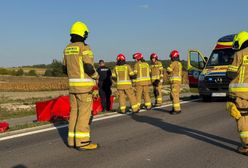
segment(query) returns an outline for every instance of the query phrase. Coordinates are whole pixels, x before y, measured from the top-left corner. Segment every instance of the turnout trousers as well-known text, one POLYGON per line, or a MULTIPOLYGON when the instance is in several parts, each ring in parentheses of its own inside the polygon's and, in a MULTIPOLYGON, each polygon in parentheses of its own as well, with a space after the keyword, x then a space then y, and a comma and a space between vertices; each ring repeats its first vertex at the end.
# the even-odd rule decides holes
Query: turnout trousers
POLYGON ((90 141, 90 127, 89 123, 91 114, 92 106, 92 94, 88 93, 78 93, 74 94, 70 93, 70 106, 71 110, 70 113, 68 136, 68 145, 70 146, 74 146, 79 147, 86 143, 90 141))
POLYGON ((126 111, 126 97, 128 97, 131 107, 134 112, 138 111, 139 108, 137 102, 133 88, 128 88, 130 89, 119 89, 117 90, 119 95, 119 99, 120 111, 123 113, 127 112, 126 111))
POLYGON ((237 124, 238 132, 240 136, 241 142, 243 146, 248 147, 248 100, 243 99, 239 98, 236 98, 235 102, 234 102, 237 107, 241 112, 242 117, 238 120, 237 119, 237 124), (243 111, 245 112, 243 115, 243 111), (241 109, 246 109, 244 110, 241 109))
POLYGON ((141 105, 142 95, 144 96, 144 100, 146 108, 151 108, 151 101, 150 94, 149 85, 136 85, 136 93, 137 101, 139 106, 141 105))
POLYGON ((153 86, 153 91, 155 99, 155 105, 160 106, 162 105, 162 84, 157 85, 159 86, 153 86))
POLYGON ((180 84, 176 83, 175 84, 171 84, 171 89, 170 96, 172 103, 172 107, 175 112, 177 112, 181 111, 180 100, 180 84))

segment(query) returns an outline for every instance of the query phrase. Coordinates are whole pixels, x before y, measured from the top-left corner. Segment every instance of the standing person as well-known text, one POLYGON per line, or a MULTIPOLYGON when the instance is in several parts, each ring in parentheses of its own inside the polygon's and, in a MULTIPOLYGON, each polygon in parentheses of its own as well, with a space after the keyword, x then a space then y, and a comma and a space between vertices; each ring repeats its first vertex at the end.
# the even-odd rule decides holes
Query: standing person
POLYGON ((227 77, 232 81, 229 85, 229 99, 227 103, 227 109, 231 116, 235 118, 237 122, 238 131, 240 135, 241 143, 242 141, 242 146, 238 148, 238 152, 248 155, 248 32, 242 32, 238 33, 234 38, 233 43, 233 49, 235 50, 234 57, 233 61, 231 65, 229 65, 227 72, 227 77))
POLYGON ((115 80, 117 85, 117 90, 119 97, 120 111, 121 113, 125 113, 126 111, 126 96, 127 96, 130 102, 133 113, 135 113, 139 112, 139 109, 134 92, 134 90, 132 87, 132 83, 131 79, 134 79, 135 77, 134 73, 131 68, 127 63, 126 65, 126 59, 124 55, 123 54, 119 54, 117 57, 117 63, 113 70, 112 75, 113 80, 115 80))
POLYGON ((158 107, 162 105, 162 92, 163 76, 164 72, 163 71, 163 66, 161 62, 159 60, 158 62, 158 57, 156 53, 152 53, 150 56, 151 64, 150 68, 151 70, 151 79, 153 86, 153 91, 155 99, 155 106, 158 107))
POLYGON ((69 85, 70 105, 71 109, 70 114, 69 126, 68 135, 68 147, 75 147, 79 150, 92 150, 98 148, 98 144, 91 143, 90 138, 90 128, 89 123, 91 114, 92 106, 92 89, 95 84, 95 80, 99 77, 95 69, 94 64, 93 53, 90 48, 85 42, 85 41, 88 36, 89 30, 87 26, 82 22, 77 21, 73 24, 70 31, 71 43, 67 45, 64 51, 64 68, 68 75, 69 79, 69 85))
POLYGON ((110 97, 112 92, 111 91, 112 80, 111 77, 111 70, 107 67, 105 65, 104 60, 99 60, 99 69, 98 67, 97 71, 99 75, 98 85, 99 89, 99 94, 101 99, 102 109, 103 112, 107 110, 108 112, 110 109, 110 97))
POLYGON ((137 75, 137 79, 135 80, 136 92, 137 101, 139 106, 141 106, 141 103, 142 95, 144 95, 144 100, 146 109, 150 110, 152 106, 151 102, 149 86, 151 85, 150 70, 149 64, 145 62, 145 61, 142 54, 137 52, 138 53, 133 54, 133 59, 137 60, 134 66, 134 74, 137 75))
POLYGON ((170 95, 172 102, 172 109, 170 112, 170 114, 178 114, 181 112, 180 101, 180 89, 182 78, 182 65, 179 58, 179 53, 177 50, 173 50, 170 54, 171 62, 170 66, 167 69, 168 75, 169 73, 170 81, 170 86, 171 90, 170 95))

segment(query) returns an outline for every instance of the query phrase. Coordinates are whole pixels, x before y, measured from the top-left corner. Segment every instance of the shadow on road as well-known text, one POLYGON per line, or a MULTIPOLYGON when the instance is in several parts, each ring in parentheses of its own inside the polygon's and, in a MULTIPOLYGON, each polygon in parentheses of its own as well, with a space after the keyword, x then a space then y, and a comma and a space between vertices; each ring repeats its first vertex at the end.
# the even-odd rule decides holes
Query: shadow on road
MULTIPOLYGON (((170 113, 170 110, 172 109, 159 108, 157 108, 152 110, 161 112, 170 113)), ((170 106, 170 108, 171 108, 171 107, 170 106)))
POLYGON ((60 128, 60 126, 68 124, 68 121, 63 120, 58 118, 59 119, 54 120, 53 123, 54 127, 58 128, 56 129, 62 140, 65 145, 69 144, 68 143, 67 141, 68 131, 68 126, 66 126, 62 128, 60 128))
POLYGON ((68 135, 68 127, 64 127, 66 128, 57 128, 57 131, 63 141, 63 142, 67 147, 68 143, 68 139, 67 141, 68 135))
POLYGON ((20 164, 18 165, 11 167, 13 168, 28 168, 24 165, 20 164))
POLYGON ((162 121, 161 119, 155 118, 148 116, 135 115, 131 117, 138 122, 144 122, 152 125, 162 129, 163 130, 172 133, 185 135, 194 139, 211 144, 222 148, 228 150, 232 151, 236 151, 236 147, 234 148, 230 147, 229 145, 241 146, 240 145, 240 143, 229 139, 218 136, 204 132, 197 130, 185 127, 180 126, 162 121))

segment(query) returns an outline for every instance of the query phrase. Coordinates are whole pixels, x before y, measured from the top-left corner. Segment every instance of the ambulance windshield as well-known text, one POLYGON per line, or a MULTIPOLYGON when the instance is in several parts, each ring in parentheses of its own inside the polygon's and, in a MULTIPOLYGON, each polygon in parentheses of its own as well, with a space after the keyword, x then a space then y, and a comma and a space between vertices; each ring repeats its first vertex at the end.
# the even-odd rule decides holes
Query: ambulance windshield
POLYGON ((228 65, 232 63, 234 54, 234 50, 230 48, 226 49, 222 49, 214 50, 211 55, 208 61, 207 66, 217 66, 228 65))

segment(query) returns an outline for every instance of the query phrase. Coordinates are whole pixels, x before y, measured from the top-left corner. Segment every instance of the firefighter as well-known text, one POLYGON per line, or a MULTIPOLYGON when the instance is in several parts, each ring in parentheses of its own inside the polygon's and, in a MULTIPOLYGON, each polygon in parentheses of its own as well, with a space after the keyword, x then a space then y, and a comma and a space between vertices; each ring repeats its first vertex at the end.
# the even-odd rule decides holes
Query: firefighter
POLYGON ((68 147, 74 147, 79 150, 92 150, 98 148, 98 144, 91 143, 90 138, 90 127, 89 123, 91 114, 92 106, 92 89, 95 84, 95 79, 97 81, 98 75, 95 69, 94 64, 93 53, 90 48, 85 42, 85 41, 88 36, 89 30, 87 26, 82 22, 76 21, 72 26, 70 32, 71 39, 71 43, 67 45, 64 51, 64 69, 67 73, 69 78, 69 84, 70 106, 71 108, 70 112, 70 116, 68 132, 68 147))
POLYGON ((118 96, 119 94, 119 98, 120 112, 122 113, 126 113, 126 96, 127 96, 130 102, 133 113, 135 113, 139 112, 139 109, 132 85, 132 81, 131 80, 135 78, 134 72, 128 64, 126 64, 126 59, 124 55, 123 54, 119 54, 117 57, 117 63, 112 72, 112 77, 114 81, 116 81, 118 96))
POLYGON ((155 106, 158 107, 162 105, 162 93, 163 75, 163 66, 161 62, 159 60, 158 62, 158 57, 156 53, 152 53, 150 56, 151 64, 150 68, 151 70, 151 79, 153 87, 153 91, 155 99, 155 106))
POLYGON ((248 155, 248 32, 241 32, 236 35, 235 36, 233 42, 233 48, 235 51, 232 64, 230 65, 229 66, 227 72, 227 76, 231 81, 229 85, 229 99, 227 103, 227 109, 231 116, 236 119, 237 123, 238 133, 239 131, 241 142, 242 142, 242 146, 238 148, 238 152, 248 155))
POLYGON ((134 81, 135 81, 136 93, 137 101, 140 108, 141 104, 142 95, 144 95, 144 101, 146 109, 150 110, 152 106, 151 101, 149 87, 151 85, 150 70, 148 63, 146 63, 141 53, 137 52, 138 53, 133 54, 133 59, 137 60, 134 66, 134 74, 138 76, 137 77, 134 81))
POLYGON ((99 60, 99 68, 97 70, 99 77, 98 84, 99 90, 99 94, 101 99, 102 109, 103 112, 107 110, 108 112, 110 109, 110 105, 111 87, 112 83, 111 76, 111 70, 107 67, 105 65, 104 60, 99 60))
POLYGON ((169 74, 170 88, 171 89, 170 93, 170 97, 172 101, 172 109, 170 112, 172 115, 181 113, 180 101, 179 96, 180 98, 180 89, 182 77, 182 65, 179 58, 179 52, 176 50, 174 50, 170 53, 171 63, 167 69, 167 73, 169 74))

